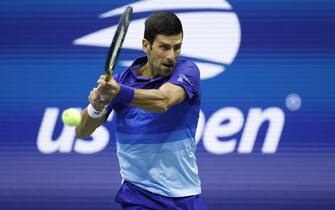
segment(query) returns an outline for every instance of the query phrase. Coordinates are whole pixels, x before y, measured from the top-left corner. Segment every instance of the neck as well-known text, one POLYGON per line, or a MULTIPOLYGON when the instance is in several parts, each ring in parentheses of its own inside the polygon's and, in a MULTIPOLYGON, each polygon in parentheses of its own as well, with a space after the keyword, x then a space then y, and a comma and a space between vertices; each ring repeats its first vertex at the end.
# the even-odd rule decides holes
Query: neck
POLYGON ((138 74, 144 77, 150 78, 151 79, 156 77, 156 75, 153 70, 147 62, 145 65, 144 65, 139 69, 137 71, 138 74))

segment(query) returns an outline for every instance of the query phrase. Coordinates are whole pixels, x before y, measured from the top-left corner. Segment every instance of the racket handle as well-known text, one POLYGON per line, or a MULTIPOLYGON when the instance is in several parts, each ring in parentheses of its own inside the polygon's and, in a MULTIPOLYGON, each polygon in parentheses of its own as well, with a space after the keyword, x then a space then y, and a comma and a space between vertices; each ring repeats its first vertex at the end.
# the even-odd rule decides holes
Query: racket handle
POLYGON ((110 74, 106 74, 105 77, 105 81, 107 81, 107 82, 111 79, 111 75, 110 74))

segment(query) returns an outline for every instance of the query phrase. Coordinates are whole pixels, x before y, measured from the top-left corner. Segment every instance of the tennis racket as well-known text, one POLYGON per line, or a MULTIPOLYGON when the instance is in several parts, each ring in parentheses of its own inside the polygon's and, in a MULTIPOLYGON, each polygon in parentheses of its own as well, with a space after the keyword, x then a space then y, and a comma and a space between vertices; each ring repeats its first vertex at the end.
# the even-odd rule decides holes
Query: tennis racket
POLYGON ((132 17, 133 9, 131 6, 128 6, 120 18, 118 26, 108 52, 107 58, 105 64, 105 71, 106 75, 105 80, 108 81, 110 80, 117 60, 124 40, 130 23, 132 17))

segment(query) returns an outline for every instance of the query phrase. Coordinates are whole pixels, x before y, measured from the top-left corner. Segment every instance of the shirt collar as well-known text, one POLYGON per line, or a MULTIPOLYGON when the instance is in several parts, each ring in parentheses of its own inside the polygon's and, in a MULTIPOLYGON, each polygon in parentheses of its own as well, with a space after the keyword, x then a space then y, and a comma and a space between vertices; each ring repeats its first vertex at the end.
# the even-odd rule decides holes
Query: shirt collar
POLYGON ((143 56, 136 59, 135 60, 131 65, 130 68, 132 76, 137 80, 148 81, 156 81, 164 79, 164 78, 160 76, 152 79, 142 76, 137 74, 136 71, 138 69, 147 63, 147 56, 143 56))

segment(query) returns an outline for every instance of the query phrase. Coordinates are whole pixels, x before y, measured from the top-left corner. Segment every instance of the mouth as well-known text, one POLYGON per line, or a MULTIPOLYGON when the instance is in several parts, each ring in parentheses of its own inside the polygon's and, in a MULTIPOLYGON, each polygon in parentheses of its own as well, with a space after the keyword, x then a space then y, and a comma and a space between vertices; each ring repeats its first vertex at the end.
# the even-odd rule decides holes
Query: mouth
POLYGON ((174 65, 173 63, 162 63, 162 66, 166 69, 172 69, 174 65))

